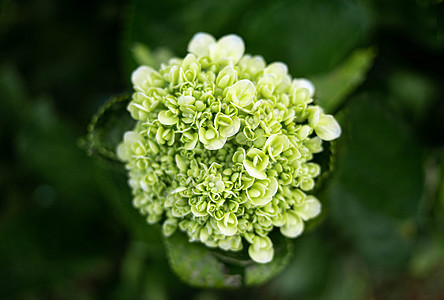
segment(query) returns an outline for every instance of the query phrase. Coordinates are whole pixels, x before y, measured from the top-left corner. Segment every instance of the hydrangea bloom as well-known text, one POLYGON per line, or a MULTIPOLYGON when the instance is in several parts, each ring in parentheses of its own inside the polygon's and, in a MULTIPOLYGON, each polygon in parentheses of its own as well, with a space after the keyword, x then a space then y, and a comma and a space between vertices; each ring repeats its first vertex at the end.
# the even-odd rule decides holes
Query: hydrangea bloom
POLYGON ((137 123, 133 130, 125 133, 123 141, 117 149, 119 158, 126 163, 134 198, 133 203, 147 218, 148 223, 163 222, 163 234, 170 236, 178 228, 186 233, 191 241, 199 241, 210 247, 218 247, 226 250, 237 251, 242 249, 244 240, 249 244, 248 253, 253 260, 259 263, 272 261, 274 250, 269 234, 276 226, 284 236, 295 238, 304 231, 304 222, 318 215, 321 209, 320 203, 314 196, 305 194, 314 188, 316 178, 320 173, 320 166, 312 161, 314 154, 322 151, 322 140, 334 140, 342 131, 333 116, 325 114, 321 108, 313 104, 314 85, 306 79, 291 79, 285 64, 278 62, 267 65, 262 57, 244 54, 245 47, 242 39, 235 35, 227 35, 218 40, 206 33, 197 33, 189 43, 187 56, 183 59, 174 58, 157 70, 142 65, 131 75, 135 91, 128 109, 137 123))

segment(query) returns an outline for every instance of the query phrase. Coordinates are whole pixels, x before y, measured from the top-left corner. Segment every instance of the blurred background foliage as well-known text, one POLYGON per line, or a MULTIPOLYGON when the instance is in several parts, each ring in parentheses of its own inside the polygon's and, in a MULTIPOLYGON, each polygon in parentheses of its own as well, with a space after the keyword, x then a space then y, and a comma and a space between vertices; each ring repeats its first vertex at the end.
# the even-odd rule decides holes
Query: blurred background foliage
POLYGON ((443 62, 444 40, 442 18, 443 4, 436 0, 276 1, 254 0, 194 1, 146 1, 140 0, 80 1, 33 0, 23 1, 1 0, 0 5, 0 177, 1 191, 0 214, 0 299, 194 299, 199 300, 230 299, 444 299, 444 129, 443 73, 439 61, 443 62), (320 196, 325 211, 317 227, 293 242, 293 259, 281 274, 262 286, 229 291, 191 288, 180 281, 169 268, 158 227, 145 225, 144 219, 131 207, 129 190, 121 168, 111 167, 104 161, 95 162, 80 148, 90 118, 111 96, 130 91, 130 73, 142 60, 160 60, 172 53, 183 57, 188 39, 197 31, 206 31, 218 37, 237 32, 245 41, 248 53, 263 55, 267 62, 280 61, 288 63, 291 75, 312 79, 319 88, 318 101, 339 118, 343 128, 343 135, 337 144, 336 170, 320 196))

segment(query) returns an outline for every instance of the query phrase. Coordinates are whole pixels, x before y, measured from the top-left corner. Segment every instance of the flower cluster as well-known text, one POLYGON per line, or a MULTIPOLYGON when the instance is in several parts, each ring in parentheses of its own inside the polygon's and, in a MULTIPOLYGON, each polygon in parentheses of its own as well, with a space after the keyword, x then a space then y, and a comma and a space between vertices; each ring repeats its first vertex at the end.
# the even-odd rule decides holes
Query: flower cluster
POLYGON ((272 242, 268 235, 277 226, 286 237, 297 237, 304 231, 304 222, 318 215, 321 209, 320 203, 314 196, 305 194, 314 188, 316 178, 320 173, 320 166, 312 162, 313 154, 322 151, 322 140, 334 140, 342 131, 333 116, 325 114, 321 108, 313 104, 314 87, 307 79, 291 79, 285 64, 277 62, 267 65, 261 56, 244 55, 244 41, 236 35, 228 35, 218 40, 206 33, 197 33, 188 45, 188 55, 183 59, 174 58, 156 70, 144 65, 133 72, 132 81, 135 91, 128 109, 137 123, 133 130, 125 133, 124 140, 117 149, 119 158, 126 163, 134 198, 133 203, 147 218, 148 223, 163 222, 163 234, 170 236, 178 228, 186 233, 191 241, 199 241, 210 247, 219 247, 225 250, 237 251, 242 249, 244 239, 249 245, 248 251, 251 258, 258 263, 266 263, 272 260, 274 251, 272 242))

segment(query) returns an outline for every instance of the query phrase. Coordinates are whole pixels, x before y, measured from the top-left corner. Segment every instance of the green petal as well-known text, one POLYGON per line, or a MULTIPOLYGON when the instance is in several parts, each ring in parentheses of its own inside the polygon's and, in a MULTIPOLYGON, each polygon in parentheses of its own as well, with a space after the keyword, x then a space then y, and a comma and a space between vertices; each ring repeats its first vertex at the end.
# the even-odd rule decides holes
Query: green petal
POLYGON ((321 205, 318 199, 311 195, 308 195, 301 206, 298 206, 294 208, 294 209, 299 216, 305 221, 313 218, 319 215, 321 211, 321 205))
POLYGON ((191 206, 191 212, 192 212, 194 216, 199 217, 203 217, 209 214, 208 213, 206 210, 202 210, 195 206, 191 206))
POLYGON ((195 148, 198 140, 198 133, 194 132, 192 135, 192 139, 185 143, 184 144, 184 149, 189 150, 191 150, 195 148))
POLYGON ((262 193, 258 190, 253 188, 252 189, 248 189, 250 190, 248 191, 251 198, 256 198, 260 196, 261 194, 262 193))
POLYGON ((244 159, 243 164, 245 168, 245 169, 249 175, 255 178, 260 179, 266 179, 267 177, 266 173, 255 168, 252 162, 244 159))
POLYGON ((192 53, 198 56, 209 56, 209 49, 210 45, 212 45, 216 43, 216 41, 214 37, 207 33, 203 33, 202 32, 195 34, 192 39, 188 45, 188 52, 192 53))
POLYGON ((143 89, 146 82, 148 78, 150 73, 155 72, 156 71, 152 68, 148 66, 140 66, 132 73, 131 80, 133 84, 134 87, 137 88, 143 89))
POLYGON ((220 134, 225 137, 230 137, 234 135, 239 131, 240 127, 240 119, 236 116, 234 116, 230 118, 232 122, 230 126, 224 127, 220 129, 220 134))
POLYGON ((266 64, 263 58, 260 56, 251 57, 251 56, 247 54, 242 57, 242 58, 239 63, 238 66, 243 76, 243 78, 253 78, 259 73, 264 70, 266 64))
POLYGON ((188 96, 182 95, 178 98, 177 103, 178 101, 178 105, 182 106, 193 105, 195 102, 195 98, 192 96, 188 96))
POLYGON ((253 185, 246 191, 247 196, 251 203, 256 206, 262 206, 268 204, 272 199, 272 198, 276 193, 278 188, 278 184, 276 178, 272 177, 263 180, 259 180, 255 181, 253 185), (254 190, 260 191, 260 195, 256 197, 254 196, 258 194, 254 190), (249 192, 253 190, 253 193, 249 192))
POLYGON ((129 161, 131 157, 131 153, 129 145, 125 144, 126 143, 122 143, 118 145, 117 150, 117 155, 119 159, 120 160, 125 162, 129 161))
POLYGON ((226 213, 224 217, 220 220, 217 223, 218 228, 221 232, 223 234, 226 236, 230 236, 234 235, 237 231, 237 227, 238 221, 236 217, 233 213, 226 213))
POLYGON ((209 150, 216 150, 220 149, 225 145, 227 138, 221 137, 219 138, 213 139, 209 142, 205 144, 204 145, 205 148, 209 150))
POLYGON ((124 135, 124 142, 118 145, 117 150, 117 154, 119 159, 123 161, 129 161, 131 157, 133 154, 132 149, 132 145, 138 142, 141 138, 141 137, 138 132, 132 131, 127 131, 124 135))
POLYGON ((286 222, 280 229, 281 233, 285 236, 290 238, 294 238, 302 234, 302 233, 304 229, 304 224, 302 220, 296 213, 292 211, 287 211, 286 222))
POLYGON ((175 158, 177 167, 182 171, 186 171, 188 168, 188 166, 185 159, 179 155, 177 154, 176 153, 175 158))
POLYGON ((176 124, 179 120, 179 118, 173 114, 170 110, 164 110, 166 111, 161 111, 158 116, 158 119, 161 124, 166 125, 172 125, 176 124))
POLYGON ((287 82, 288 85, 290 85, 290 80, 288 77, 288 68, 286 64, 280 62, 276 62, 267 66, 264 71, 264 74, 271 74, 269 73, 276 75, 277 81, 278 83, 287 82))
POLYGON ((305 146, 313 153, 317 153, 322 152, 323 149, 322 144, 322 139, 316 136, 316 137, 310 139, 306 141, 304 141, 304 146, 305 146))
POLYGON ((256 90, 254 84, 250 80, 244 79, 237 82, 228 89, 227 95, 227 99, 231 101, 235 104, 242 108, 246 107, 251 103, 252 103, 255 96, 256 90))
POLYGON ((216 81, 216 85, 221 88, 224 89, 230 86, 236 81, 237 77, 236 70, 235 72, 234 68, 230 65, 221 70, 218 75, 216 81))
POLYGON ((323 140, 329 141, 333 140, 337 138, 341 135, 341 130, 340 126, 337 121, 336 121, 332 115, 327 115, 321 114, 321 115, 317 124, 315 128, 315 131, 318 136, 323 140))
POLYGON ((201 143, 205 144, 207 141, 205 137, 206 133, 206 130, 202 127, 200 127, 199 130, 199 139, 201 143))
POLYGON ((170 237, 173 233, 174 234, 178 226, 178 223, 176 219, 168 219, 163 223, 162 227, 162 231, 163 233, 166 237, 170 237))
POLYGON ((296 90, 301 89, 303 89, 302 88, 307 90, 310 98, 312 98, 313 97, 315 92, 315 88, 313 84, 310 80, 304 79, 294 79, 292 83, 292 88, 296 90))
POLYGON ((310 126, 314 128, 316 128, 317 124, 319 121, 320 117, 323 113, 323 110, 318 106, 309 106, 307 109, 308 116, 307 116, 309 123, 310 126))
POLYGON ((269 263, 273 258, 274 254, 274 250, 273 245, 270 239, 266 236, 264 237, 256 236, 254 240, 254 243, 249 247, 248 251, 249 255, 252 259, 253 260, 258 263, 269 263))
POLYGON ((278 187, 278 182, 276 178, 274 177, 269 177, 270 183, 269 182, 267 191, 266 196, 271 198, 272 197, 277 193, 278 187))
POLYGON ((218 62, 222 62, 226 63, 227 60, 232 62, 233 64, 237 64, 243 55, 245 50, 245 46, 243 40, 237 35, 232 34, 223 37, 218 40, 216 44, 209 45, 209 55, 212 61, 217 63, 218 62))

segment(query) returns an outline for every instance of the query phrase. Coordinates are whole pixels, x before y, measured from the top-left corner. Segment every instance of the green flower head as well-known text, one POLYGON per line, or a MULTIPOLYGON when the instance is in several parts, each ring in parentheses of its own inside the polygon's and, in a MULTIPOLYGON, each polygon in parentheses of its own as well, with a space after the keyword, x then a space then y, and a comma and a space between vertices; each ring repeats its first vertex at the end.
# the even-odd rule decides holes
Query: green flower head
POLYGON ((132 73, 134 93, 128 108, 137 125, 125 135, 117 150, 118 157, 125 162, 134 199, 133 204, 152 223, 161 222, 164 235, 169 236, 179 229, 187 234, 190 241, 198 241, 210 247, 217 247, 228 251, 240 251, 246 243, 251 259, 258 263, 268 263, 274 258, 274 246, 269 234, 276 226, 284 236, 294 238, 303 233, 305 221, 317 216, 321 210, 321 203, 312 195, 307 195, 314 187, 321 167, 313 162, 313 155, 322 151, 322 142, 338 138, 342 131, 333 116, 325 114, 321 108, 313 104, 315 89, 312 83, 305 79, 294 79, 289 75, 287 66, 279 62, 267 65, 262 57, 245 54, 244 41, 238 35, 228 35, 217 40, 207 33, 198 33, 190 41, 185 59, 174 58, 156 70, 147 66, 141 66, 132 73))

